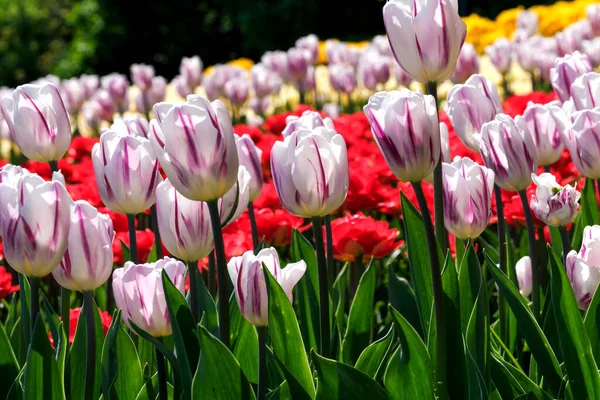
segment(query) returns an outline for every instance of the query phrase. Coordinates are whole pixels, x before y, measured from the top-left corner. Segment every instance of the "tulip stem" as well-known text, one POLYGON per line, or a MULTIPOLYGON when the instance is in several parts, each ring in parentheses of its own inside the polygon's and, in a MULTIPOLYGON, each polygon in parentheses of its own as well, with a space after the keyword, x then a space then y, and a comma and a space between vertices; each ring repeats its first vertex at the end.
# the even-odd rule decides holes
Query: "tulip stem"
POLYGON ((532 289, 533 313, 538 322, 540 321, 540 311, 541 307, 540 294, 540 274, 539 265, 536 248, 536 244, 535 229, 531 212, 527 199, 527 195, 525 190, 518 191, 519 192, 525 216, 529 242, 529 254, 532 264, 532 289))
POLYGON ((266 340, 267 326, 257 326, 258 340, 258 375, 257 400, 264 400, 266 397, 266 340))
POLYGON ((85 311, 86 328, 87 338, 86 376, 85 381, 85 399, 94 399, 95 374, 96 362, 96 332, 95 327, 94 306, 93 291, 85 291, 83 294, 83 307, 85 311))
POLYGON ((70 303, 71 291, 61 286, 60 293, 61 319, 62 319, 63 329, 67 337, 69 337, 70 323, 70 303))
POLYGON ((329 214, 324 217, 324 222, 326 234, 326 250, 328 279, 329 287, 332 288, 335 280, 335 274, 333 244, 332 232, 331 223, 331 218, 329 214))
POLYGON ((208 259, 208 280, 207 278, 209 293, 214 297, 216 294, 215 269, 216 271, 215 258, 215 254, 214 247, 209 254, 208 259))
POLYGON ((40 277, 29 277, 30 289, 30 340, 33 340, 34 334, 34 329, 35 325, 39 312, 39 297, 40 277))
MULTIPOLYGON (((503 208, 502 195, 500 187, 494 184, 494 191, 496 204, 497 226, 497 233, 499 244, 499 264, 501 271, 508 275, 507 260, 506 237, 506 229, 503 208)), ((508 309, 504 295, 500 292, 498 296, 499 319, 501 339, 503 343, 509 346, 510 331, 508 313, 508 309)))
POLYGON ((229 305, 229 297, 227 289, 227 279, 228 281, 226 260, 221 226, 221 222, 218 204, 218 200, 207 201, 211 220, 214 242, 214 247, 216 258, 216 264, 218 284, 218 294, 219 328, 220 340, 229 348, 230 336, 229 305))
POLYGON ((158 260, 162 259, 162 248, 160 232, 158 226, 158 221, 156 203, 150 207, 151 213, 151 225, 155 238, 154 243, 156 250, 157 261, 158 260))
POLYGON ((197 280, 198 270, 198 261, 190 261, 186 264, 188 265, 189 287, 189 303, 193 317, 195 322, 198 323, 198 284, 197 280))
POLYGON ((254 207, 252 202, 249 202, 248 207, 248 212, 250 221, 251 229, 252 236, 253 248, 256 251, 259 246, 259 242, 257 226, 254 207))
POLYGON ((131 214, 127 214, 128 227, 130 243, 129 249, 130 255, 130 259, 134 264, 138 264, 137 238, 136 238, 135 215, 131 214))
POLYGON ((563 256, 563 261, 566 265, 566 259, 567 255, 571 250, 570 240, 568 234, 566 226, 561 226, 557 229, 559 230, 562 244, 563 256))
MULTIPOLYGON (((52 173, 60 171, 59 170, 58 165, 58 161, 49 161, 48 163, 51 170, 51 176, 52 174, 52 173)), ((51 177, 52 179, 52 176, 51 177)))
POLYGON ((157 372, 158 376, 159 398, 161 400, 168 400, 167 384, 165 364, 165 360, 163 354, 156 348, 157 372))
POLYGON ((322 225, 321 217, 313 217, 312 220, 314 234, 318 265, 319 294, 320 296, 320 333, 321 355, 326 358, 329 358, 330 344, 329 304, 328 281, 327 265, 323 240, 322 225))
POLYGON ((447 387, 446 372, 447 368, 446 353, 446 331, 444 303, 444 294, 442 284, 439 256, 439 250, 434 231, 427 202, 420 182, 416 182, 412 184, 419 204, 425 228, 427 243, 428 245, 433 288, 436 332, 436 357, 435 376, 437 384, 437 397, 441 399, 447 398, 447 387))
POLYGON ((502 85, 504 97, 504 101, 505 100, 511 95, 511 92, 509 88, 508 75, 509 74, 505 73, 502 76, 502 85))

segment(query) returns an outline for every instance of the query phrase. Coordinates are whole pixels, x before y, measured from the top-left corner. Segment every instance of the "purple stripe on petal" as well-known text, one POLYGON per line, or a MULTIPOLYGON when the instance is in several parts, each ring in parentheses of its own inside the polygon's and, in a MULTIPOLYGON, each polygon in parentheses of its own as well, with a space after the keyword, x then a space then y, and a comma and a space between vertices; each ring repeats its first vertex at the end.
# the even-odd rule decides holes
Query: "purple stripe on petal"
POLYGON ((403 165, 402 158, 399 153, 397 148, 382 128, 378 121, 375 117, 370 108, 366 108, 371 124, 373 133, 377 142, 381 147, 384 154, 391 158, 390 162, 391 161, 399 165, 403 165))
POLYGON ((29 95, 24 91, 21 92, 26 96, 26 97, 28 101, 29 101, 36 111, 41 119, 43 123, 49 137, 51 141, 55 141, 54 140, 56 136, 56 133, 51 130, 45 117, 37 105, 29 95))
POLYGON ((182 114, 181 109, 178 108, 177 111, 185 134, 187 145, 188 155, 188 159, 191 159, 191 163, 195 166, 199 166, 199 158, 196 147, 194 142, 193 133, 193 129, 191 124, 191 120, 187 121, 184 115, 182 114))
POLYGON ((88 273, 90 277, 95 276, 95 266, 92 261, 92 257, 91 250, 86 231, 84 222, 83 213, 80 207, 78 206, 76 211, 79 219, 78 221, 79 227, 79 231, 81 239, 84 255, 86 261, 88 273))
POLYGON ((56 250, 58 238, 59 230, 59 196, 56 182, 53 186, 55 198, 54 211, 54 220, 53 233, 51 243, 51 248, 53 251, 56 250))

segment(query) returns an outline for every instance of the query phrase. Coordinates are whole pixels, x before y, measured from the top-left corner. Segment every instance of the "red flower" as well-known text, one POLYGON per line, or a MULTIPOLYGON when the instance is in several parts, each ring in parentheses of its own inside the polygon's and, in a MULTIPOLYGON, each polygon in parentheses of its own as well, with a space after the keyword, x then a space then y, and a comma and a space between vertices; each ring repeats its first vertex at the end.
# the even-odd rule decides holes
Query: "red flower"
POLYGON ((113 222, 113 227, 115 232, 128 232, 128 226, 127 215, 115 212, 105 207, 98 207, 98 211, 101 213, 107 214, 113 222))
POLYGON ((286 126, 286 118, 291 115, 301 116, 304 111, 310 110, 314 111, 314 109, 309 106, 305 105, 299 105, 294 112, 288 112, 271 116, 267 118, 265 123, 263 125, 263 129, 268 132, 278 135, 280 135, 286 126))
POLYGON ((556 94, 553 92, 548 93, 544 92, 533 92, 526 95, 514 95, 506 99, 502 105, 504 112, 514 118, 517 115, 522 115, 530 101, 537 104, 544 104, 548 103, 557 99, 556 94))
MULTIPOLYGON (((72 344, 74 339, 81 311, 81 307, 77 307, 70 310, 69 333, 69 344, 72 344)), ((104 335, 106 335, 109 328, 112 322, 112 318, 109 313, 98 308, 98 311, 100 315, 104 335)), ((49 338, 51 346, 54 348, 54 341, 51 333, 49 333, 49 338)), ((58 319, 61 319, 60 315, 58 319)))
MULTIPOLYGON (((280 209, 275 210, 265 208, 255 210, 255 214, 259 240, 260 241, 264 238, 267 245, 277 247, 287 245, 291 243, 293 229, 297 229, 303 231, 309 228, 310 224, 305 225, 302 218, 291 215, 287 211, 280 209)), ((224 229, 224 233, 235 233, 239 231, 246 232, 251 232, 251 227, 248 213, 246 212, 238 219, 224 229)))
POLYGON ((239 230, 234 232, 223 232, 223 236, 225 251, 226 259, 228 260, 236 256, 241 256, 245 252, 253 249, 252 239, 250 231, 245 231, 239 230))
POLYGON ((282 205, 277 194, 273 181, 268 182, 263 184, 262 190, 260 196, 253 202, 255 209, 261 209, 265 208, 274 209, 281 209, 282 205))
POLYGON ((12 285, 13 279, 13 275, 4 268, 5 267, 0 266, 0 300, 13 293, 19 290, 19 285, 12 285))
POLYGON ((332 221, 332 231, 334 255, 336 259, 345 262, 350 262, 355 261, 358 257, 362 257, 362 262, 368 262, 371 257, 378 258, 382 258, 388 255, 402 245, 403 241, 397 239, 400 231, 389 227, 387 221, 378 221, 361 213, 350 215, 332 221))
MULTIPOLYGON (((144 230, 136 230, 136 234, 138 259, 140 263, 146 262, 152 249, 154 242, 154 234, 151 230, 148 229, 144 230)), ((130 245, 128 231, 117 232, 113 241, 113 252, 114 254, 113 258, 115 264, 124 264, 126 260, 124 258, 121 246, 121 242, 122 240, 129 249, 130 245)), ((169 256, 169 254, 166 248, 162 245, 163 255, 169 256)))

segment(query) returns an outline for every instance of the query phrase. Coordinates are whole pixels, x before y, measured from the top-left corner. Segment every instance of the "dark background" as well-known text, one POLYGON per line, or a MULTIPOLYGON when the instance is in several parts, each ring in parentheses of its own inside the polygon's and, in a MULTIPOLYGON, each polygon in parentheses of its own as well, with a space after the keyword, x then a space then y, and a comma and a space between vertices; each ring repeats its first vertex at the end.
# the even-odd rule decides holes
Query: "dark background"
MULTIPOLYGON (((50 73, 66 78, 84 73, 106 74, 112 72, 128 73, 129 67, 134 62, 150 63, 156 67, 157 73, 170 80, 177 72, 182 56, 200 55, 205 66, 241 57, 247 57, 257 61, 265 50, 285 50, 292 46, 298 37, 315 32, 321 39, 334 38, 350 41, 369 39, 375 35, 384 33, 381 12, 384 2, 380 0, 160 0, 151 1, 131 0, 0 0, 0 86, 13 86, 30 81, 50 73)), ((508 0, 491 2, 487 0, 469 0, 459 5, 463 16, 474 12, 493 19, 502 9, 553 2, 548 0, 508 0)))

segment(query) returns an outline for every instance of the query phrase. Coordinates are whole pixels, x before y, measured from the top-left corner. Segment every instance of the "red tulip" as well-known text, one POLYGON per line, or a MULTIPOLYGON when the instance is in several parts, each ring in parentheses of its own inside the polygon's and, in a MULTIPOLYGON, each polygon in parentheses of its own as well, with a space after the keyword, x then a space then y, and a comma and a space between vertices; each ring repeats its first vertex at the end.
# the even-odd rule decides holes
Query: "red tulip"
MULTIPOLYGON (((0 300, 13 293, 19 290, 19 285, 12 285, 13 279, 13 275, 4 268, 5 267, 0 266, 0 300)), ((2 254, 1 247, 2 247, 0 242, 0 259, 2 258, 1 255, 2 254)))

